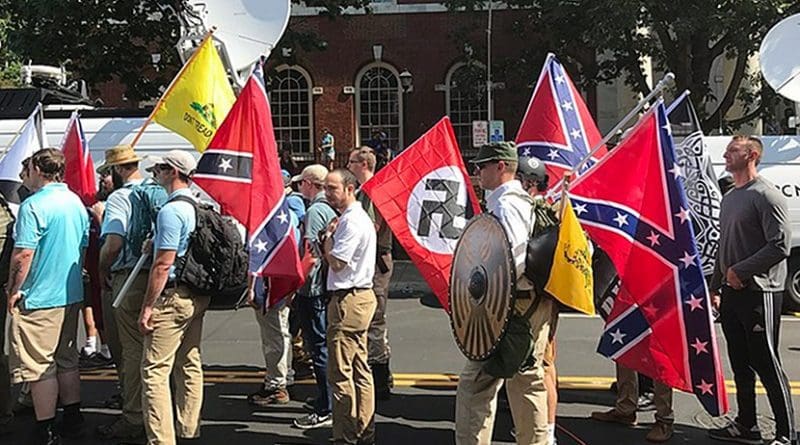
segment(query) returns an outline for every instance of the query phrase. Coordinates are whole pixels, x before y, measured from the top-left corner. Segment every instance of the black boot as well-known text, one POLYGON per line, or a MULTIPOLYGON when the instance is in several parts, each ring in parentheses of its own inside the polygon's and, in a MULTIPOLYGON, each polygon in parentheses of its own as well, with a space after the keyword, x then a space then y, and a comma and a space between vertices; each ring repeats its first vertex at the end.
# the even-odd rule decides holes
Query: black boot
POLYGON ((391 390, 393 386, 393 379, 390 372, 388 363, 376 363, 372 365, 372 370, 376 399, 381 400, 389 400, 391 396, 391 390))

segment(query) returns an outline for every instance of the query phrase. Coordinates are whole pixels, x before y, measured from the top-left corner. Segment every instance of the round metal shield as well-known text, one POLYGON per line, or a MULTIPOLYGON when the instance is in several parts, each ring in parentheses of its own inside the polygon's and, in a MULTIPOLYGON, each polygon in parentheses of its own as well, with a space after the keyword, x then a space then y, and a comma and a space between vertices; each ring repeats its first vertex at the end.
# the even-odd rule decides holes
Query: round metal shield
POLYGON ((472 360, 485 360, 491 355, 504 333, 509 316, 514 307, 516 280, 516 272, 510 244, 503 228, 499 221, 492 215, 484 213, 470 220, 460 237, 453 256, 449 294, 451 327, 457 344, 466 357, 472 360))

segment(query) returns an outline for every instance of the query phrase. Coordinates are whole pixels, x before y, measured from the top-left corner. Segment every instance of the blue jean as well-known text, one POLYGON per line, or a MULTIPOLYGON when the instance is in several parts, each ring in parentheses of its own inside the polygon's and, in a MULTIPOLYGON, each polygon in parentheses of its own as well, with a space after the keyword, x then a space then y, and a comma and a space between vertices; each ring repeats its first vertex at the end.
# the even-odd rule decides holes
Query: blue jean
POLYGON ((328 353, 326 342, 327 320, 327 305, 323 297, 312 297, 296 295, 296 303, 304 340, 311 355, 318 391, 315 407, 315 412, 320 416, 330 414, 332 410, 330 392, 327 375, 328 353))

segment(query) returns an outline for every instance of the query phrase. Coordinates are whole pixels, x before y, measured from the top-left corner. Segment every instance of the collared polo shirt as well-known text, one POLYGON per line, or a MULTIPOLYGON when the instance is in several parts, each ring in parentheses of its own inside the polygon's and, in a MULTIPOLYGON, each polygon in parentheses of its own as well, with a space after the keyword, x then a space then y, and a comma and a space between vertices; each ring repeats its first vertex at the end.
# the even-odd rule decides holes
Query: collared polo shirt
MULTIPOLYGON (((167 202, 157 214, 156 227, 153 248, 154 255, 160 250, 167 250, 176 251, 177 258, 183 256, 188 248, 189 239, 196 226, 196 216, 194 207, 187 202, 170 200, 178 196, 186 196, 196 201, 189 188, 181 188, 169 194, 167 202)), ((170 278, 174 279, 174 265, 170 271, 170 278)))
POLYGON ((15 227, 16 239, 14 248, 35 250, 27 278, 21 288, 25 310, 44 309, 65 306, 82 301, 84 296, 82 273, 84 249, 88 246, 89 228, 88 212, 78 196, 71 192, 64 183, 50 183, 43 187, 23 202, 20 207, 15 227))
POLYGON ((371 288, 375 269, 376 245, 376 233, 373 223, 358 201, 354 201, 340 216, 336 232, 333 235, 333 245, 330 255, 345 263, 345 267, 338 272, 329 266, 327 281, 327 287, 328 291, 356 288, 371 288))
POLYGON ((533 210, 533 199, 523 188, 520 182, 515 179, 504 183, 489 193, 486 199, 487 211, 496 216, 505 230, 512 248, 516 268, 517 284, 517 290, 527 290, 533 287, 529 280, 524 276, 527 243, 534 227, 535 217, 533 210))

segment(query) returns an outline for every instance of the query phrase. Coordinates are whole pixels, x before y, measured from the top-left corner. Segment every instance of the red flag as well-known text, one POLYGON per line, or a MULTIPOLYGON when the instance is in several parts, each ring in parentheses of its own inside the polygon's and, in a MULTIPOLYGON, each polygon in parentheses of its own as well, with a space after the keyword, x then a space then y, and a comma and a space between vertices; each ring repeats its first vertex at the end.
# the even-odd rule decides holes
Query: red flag
MULTIPOLYGON (((224 214, 231 215, 247 228, 250 262, 250 274, 258 279, 265 277, 269 279, 269 295, 265 306, 272 306, 301 286, 304 280, 297 242, 288 206, 286 202, 270 109, 265 89, 262 66, 259 62, 234 105, 209 144, 198 163, 194 181, 219 203, 224 214)), ((257 284, 256 291, 262 290, 262 286, 257 284)))
POLYGON ((73 112, 65 133, 61 148, 65 158, 65 174, 64 181, 70 190, 77 194, 86 206, 92 206, 96 201, 97 188, 96 184, 94 166, 78 113, 73 112))
POLYGON ((678 165, 663 102, 658 101, 623 142, 577 180, 570 189, 574 210, 592 239, 609 255, 618 270, 621 280, 621 288, 608 319, 597 351, 630 368, 641 372, 672 387, 695 394, 709 413, 717 417, 729 410, 712 317, 709 297, 701 267, 700 257, 689 216, 683 176, 678 165))
POLYGON ((469 218, 481 211, 460 153, 454 133, 448 117, 444 118, 382 169, 360 188, 368 195, 439 300, 445 310, 450 311, 448 293, 452 257, 457 241, 469 218))
MULTIPOLYGON (((61 149, 65 157, 65 166, 64 181, 70 190, 79 196, 86 206, 90 206, 97 202, 96 195, 97 190, 94 166, 78 113, 76 110, 72 115, 62 140, 61 149)), ((101 289, 98 270, 100 245, 99 239, 100 225, 95 221, 90 212, 90 230, 89 243, 86 253, 84 267, 89 275, 89 284, 88 289, 89 303, 93 310, 95 322, 99 328, 103 328, 102 315, 101 289)))
MULTIPOLYGON (((515 140, 518 146, 518 154, 528 156, 535 156, 544 162, 550 181, 551 193, 557 193, 560 188, 559 183, 565 172, 570 171, 603 139, 580 93, 575 87, 567 72, 553 54, 548 54, 537 84, 515 140)), ((588 162, 582 170, 583 172, 606 153, 605 146, 596 153, 593 160, 588 162)))

